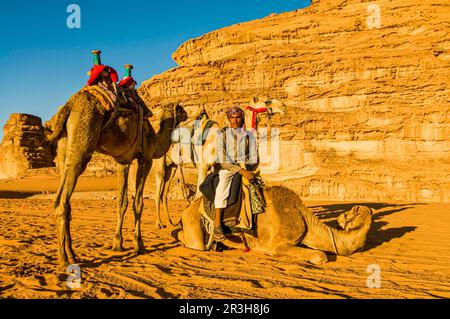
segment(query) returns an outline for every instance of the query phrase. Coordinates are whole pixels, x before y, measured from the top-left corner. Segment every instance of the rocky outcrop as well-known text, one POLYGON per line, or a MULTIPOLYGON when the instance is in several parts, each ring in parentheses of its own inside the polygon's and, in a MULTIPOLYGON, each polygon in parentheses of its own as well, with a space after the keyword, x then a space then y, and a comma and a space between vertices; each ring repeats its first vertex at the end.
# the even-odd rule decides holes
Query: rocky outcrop
POLYGON ((289 109, 285 116, 275 116, 272 123, 280 132, 280 164, 272 179, 289 185, 306 198, 342 200, 369 199, 392 199, 426 201, 450 201, 450 69, 450 4, 446 1, 406 1, 318 0, 307 8, 227 27, 188 41, 179 47, 172 55, 178 66, 144 82, 138 91, 144 100, 155 109, 169 101, 181 101, 193 117, 203 106, 213 118, 223 125, 225 109, 234 104, 245 105, 255 95, 281 99, 289 109))
MULTIPOLYGON (((0 145, 0 179, 10 179, 43 174, 58 175, 59 171, 55 165, 57 161, 55 159, 49 143, 45 138, 44 128, 42 124, 41 118, 33 115, 13 113, 5 125, 3 139, 0 145)), ((97 177, 114 175, 116 172, 116 163, 111 157, 95 153, 82 176, 97 176, 97 177)))
POLYGON ((53 159, 49 147, 44 138, 44 129, 40 118, 32 115, 13 113, 5 124, 4 129, 3 139, 0 145, 0 179, 15 178, 26 173, 26 170, 54 166, 53 159))

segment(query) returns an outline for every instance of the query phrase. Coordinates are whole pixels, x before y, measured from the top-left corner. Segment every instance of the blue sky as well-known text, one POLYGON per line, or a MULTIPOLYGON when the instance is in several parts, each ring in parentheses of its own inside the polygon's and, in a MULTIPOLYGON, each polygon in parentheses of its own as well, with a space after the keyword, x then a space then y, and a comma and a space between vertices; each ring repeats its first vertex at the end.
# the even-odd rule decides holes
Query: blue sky
MULTIPOLYGON (((261 18, 270 14, 290 11, 308 6, 310 0, 230 0, 224 1, 208 0, 136 1, 70 0, 48 0, 30 1, 17 0, 0 3, 0 68, 2 75, 0 82, 0 127, 2 128, 11 113, 26 113, 39 116, 46 122, 68 98, 83 86, 87 79, 87 73, 92 65, 91 49, 102 49, 102 63, 110 65, 118 70, 120 77, 123 73, 123 65, 129 63, 135 66, 133 74, 138 83, 177 65, 170 56, 183 42, 228 25, 261 18), (70 4, 77 4, 81 9, 81 29, 69 29, 65 23, 70 14, 65 11, 70 4)), ((0 138, 4 135, 1 129, 0 138)))

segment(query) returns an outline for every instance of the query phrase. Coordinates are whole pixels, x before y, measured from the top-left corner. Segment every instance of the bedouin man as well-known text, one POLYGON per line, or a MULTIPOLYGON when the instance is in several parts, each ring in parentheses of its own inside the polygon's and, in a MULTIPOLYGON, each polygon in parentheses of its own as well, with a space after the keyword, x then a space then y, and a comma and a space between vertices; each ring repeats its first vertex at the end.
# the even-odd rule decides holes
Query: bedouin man
POLYGON ((116 89, 116 83, 118 80, 118 75, 115 69, 109 66, 101 64, 101 60, 100 56, 101 52, 100 50, 95 50, 91 52, 94 54, 94 65, 88 73, 90 77, 85 85, 90 86, 97 85, 106 91, 111 95, 111 94, 115 95, 117 90, 116 89))
POLYGON ((219 174, 219 182, 216 191, 214 203, 215 207, 214 239, 217 241, 222 241, 225 239, 223 230, 221 225, 223 212, 226 207, 228 198, 230 193, 231 183, 234 175, 238 173, 248 180, 252 180, 255 176, 252 171, 257 163, 257 154, 256 139, 251 135, 250 131, 246 131, 244 127, 244 112, 239 106, 233 106, 226 112, 230 127, 222 131, 222 134, 219 134, 217 146, 219 151, 217 161, 220 167, 219 174))
POLYGON ((136 86, 137 83, 133 77, 132 74, 133 65, 129 64, 124 65, 125 70, 125 74, 121 81, 120 81, 118 85, 122 90, 125 95, 125 99, 127 100, 127 107, 132 109, 137 112, 140 105, 142 107, 144 114, 144 118, 148 118, 153 116, 151 111, 137 93, 136 86))

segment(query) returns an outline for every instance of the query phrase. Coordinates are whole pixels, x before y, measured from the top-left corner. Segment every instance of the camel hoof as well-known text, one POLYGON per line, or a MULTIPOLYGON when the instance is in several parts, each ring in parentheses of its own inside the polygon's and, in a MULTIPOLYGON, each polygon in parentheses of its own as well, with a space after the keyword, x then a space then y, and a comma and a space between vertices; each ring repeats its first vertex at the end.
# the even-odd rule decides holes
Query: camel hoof
POLYGON ((136 255, 140 255, 144 254, 145 250, 145 248, 141 247, 143 248, 136 248, 135 247, 134 252, 136 255))
POLYGON ((58 264, 58 268, 57 266, 58 271, 65 272, 66 272, 68 267, 71 264, 67 261, 69 260, 62 260, 64 261, 59 261, 58 264))
POLYGON ((142 240, 139 240, 136 244, 135 242, 134 253, 138 255, 143 254, 144 254, 145 250, 145 247, 142 240))
POLYGON ((68 260, 69 264, 77 264, 78 262, 78 258, 74 255, 72 256, 68 256, 68 260))
POLYGON ((119 246, 113 246, 111 250, 117 252, 123 252, 124 250, 122 246, 121 245, 119 246))

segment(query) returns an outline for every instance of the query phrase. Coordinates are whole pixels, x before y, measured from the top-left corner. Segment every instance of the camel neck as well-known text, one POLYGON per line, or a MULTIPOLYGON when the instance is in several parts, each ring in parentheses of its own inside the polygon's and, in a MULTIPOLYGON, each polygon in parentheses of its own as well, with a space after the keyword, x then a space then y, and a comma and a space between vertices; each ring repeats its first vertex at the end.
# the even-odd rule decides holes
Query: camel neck
POLYGON ((159 158, 163 156, 163 155, 167 153, 172 143, 172 133, 175 127, 175 119, 173 115, 170 118, 166 113, 162 117, 160 124, 160 128, 158 132, 155 136, 156 146, 153 158, 159 158))

